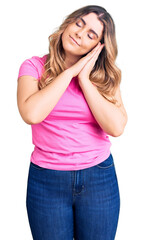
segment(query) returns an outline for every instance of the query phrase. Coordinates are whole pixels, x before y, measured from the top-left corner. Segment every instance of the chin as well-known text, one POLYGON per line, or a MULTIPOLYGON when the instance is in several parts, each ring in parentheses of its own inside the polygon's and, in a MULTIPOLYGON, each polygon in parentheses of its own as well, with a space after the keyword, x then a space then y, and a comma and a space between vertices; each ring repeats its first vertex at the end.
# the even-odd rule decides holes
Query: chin
POLYGON ((80 58, 86 53, 82 53, 84 52, 81 53, 82 50, 80 47, 80 50, 78 45, 78 47, 75 45, 71 43, 70 39, 69 34, 64 34, 63 32, 62 39, 62 44, 65 54, 70 54, 68 55, 76 56, 80 58))
POLYGON ((80 55, 80 52, 77 51, 77 49, 73 49, 75 48, 68 43, 67 43, 63 44, 64 53, 65 52, 72 55, 80 55))

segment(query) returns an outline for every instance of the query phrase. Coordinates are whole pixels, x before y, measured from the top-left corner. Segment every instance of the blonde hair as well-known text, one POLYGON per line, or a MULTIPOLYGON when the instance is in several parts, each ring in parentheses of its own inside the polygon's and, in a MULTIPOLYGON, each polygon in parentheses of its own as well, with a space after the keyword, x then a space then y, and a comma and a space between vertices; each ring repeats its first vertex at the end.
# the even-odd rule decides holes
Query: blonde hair
POLYGON ((89 5, 79 9, 75 11, 69 15, 67 17, 56 31, 48 37, 49 41, 49 54, 47 55, 46 64, 45 62, 43 72, 41 78, 38 84, 40 90, 43 88, 55 79, 59 74, 65 70, 65 53, 62 44, 62 40, 61 38, 64 31, 68 25, 76 21, 80 17, 84 16, 93 11, 97 16, 99 20, 103 23, 104 28, 103 32, 103 36, 100 42, 105 44, 105 46, 102 50, 89 76, 90 81, 96 86, 100 94, 104 97, 109 101, 115 104, 118 102, 114 97, 115 92, 117 87, 121 81, 121 70, 116 66, 115 62, 118 51, 117 46, 115 32, 115 25, 113 20, 110 14, 103 8, 99 6, 93 5, 89 5))

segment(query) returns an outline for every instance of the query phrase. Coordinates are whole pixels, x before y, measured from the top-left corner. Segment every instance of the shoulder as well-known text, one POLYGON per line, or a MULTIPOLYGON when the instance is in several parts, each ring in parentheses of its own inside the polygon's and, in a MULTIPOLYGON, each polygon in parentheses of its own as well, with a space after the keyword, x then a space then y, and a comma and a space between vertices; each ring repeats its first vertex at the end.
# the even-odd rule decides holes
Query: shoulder
POLYGON ((41 57, 39 56, 33 56, 24 60, 20 66, 18 76, 18 78, 23 75, 29 75, 34 77, 38 79, 40 79, 41 74, 43 69, 43 67, 47 59, 47 55, 45 55, 41 57))
POLYGON ((46 63, 47 57, 49 55, 45 54, 47 55, 39 56, 33 56, 30 58, 26 59, 26 61, 28 61, 35 65, 37 67, 44 65, 46 63))

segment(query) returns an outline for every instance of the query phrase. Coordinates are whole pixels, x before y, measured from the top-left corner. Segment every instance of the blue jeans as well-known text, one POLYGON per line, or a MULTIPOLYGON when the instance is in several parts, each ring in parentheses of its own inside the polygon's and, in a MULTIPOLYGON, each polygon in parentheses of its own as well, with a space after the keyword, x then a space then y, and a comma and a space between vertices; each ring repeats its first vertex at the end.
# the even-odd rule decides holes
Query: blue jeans
POLYGON ((73 238, 76 240, 114 240, 117 228, 120 206, 120 199, 118 183, 112 154, 106 159, 106 160, 99 164, 92 167, 80 170, 70 171, 55 170, 43 168, 30 162, 29 172, 28 176, 27 187, 26 205, 27 209, 29 223, 32 235, 34 240, 73 240, 73 238))

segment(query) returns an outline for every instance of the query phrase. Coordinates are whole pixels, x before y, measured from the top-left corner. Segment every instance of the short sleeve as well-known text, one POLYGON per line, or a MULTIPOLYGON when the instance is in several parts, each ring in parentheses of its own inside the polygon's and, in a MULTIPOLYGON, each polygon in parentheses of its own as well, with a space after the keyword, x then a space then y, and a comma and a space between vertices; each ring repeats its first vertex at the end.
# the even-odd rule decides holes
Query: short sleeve
POLYGON ((34 63, 33 63, 31 59, 26 59, 21 65, 19 69, 18 76, 18 78, 22 76, 27 75, 31 76, 37 79, 37 80, 39 79, 39 75, 38 70, 34 63))

